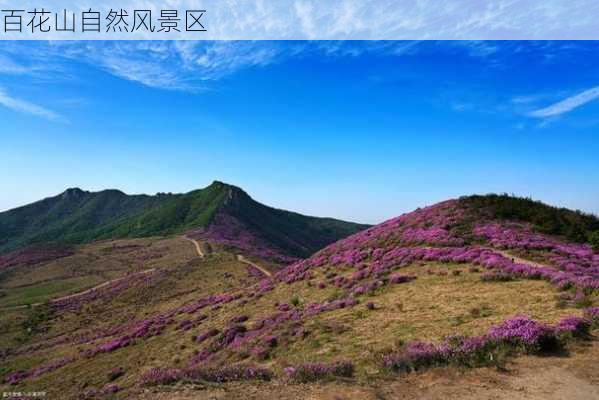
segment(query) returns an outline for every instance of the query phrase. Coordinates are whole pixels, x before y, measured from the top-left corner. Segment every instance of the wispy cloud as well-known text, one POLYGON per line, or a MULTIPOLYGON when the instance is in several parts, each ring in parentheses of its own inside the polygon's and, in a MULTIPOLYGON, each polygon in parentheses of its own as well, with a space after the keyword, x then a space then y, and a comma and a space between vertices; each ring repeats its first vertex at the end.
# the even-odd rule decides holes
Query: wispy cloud
POLYGON ((537 118, 545 118, 557 116, 569 112, 594 100, 599 98, 599 86, 597 86, 570 97, 544 108, 538 109, 527 114, 530 116, 537 118))
POLYGON ((55 122, 68 122, 65 118, 58 114, 41 106, 31 103, 27 101, 10 96, 3 88, 0 88, 0 105, 15 111, 40 117, 55 122))
MULTIPOLYGON (((263 67, 307 56, 333 58, 369 56, 408 57, 420 54, 448 54, 476 58, 489 65, 504 65, 513 61, 515 53, 529 52, 536 56, 551 51, 564 55, 563 44, 556 42, 503 43, 474 41, 441 42, 431 41, 288 41, 284 42, 270 41, 52 41, 31 43, 9 42, 0 53, 0 74, 26 74, 40 81, 58 82, 68 76, 70 81, 77 78, 77 65, 84 64, 104 71, 116 77, 156 89, 196 92, 217 88, 216 82, 245 69, 263 67)), ((310 0, 299 0, 293 4, 308 21, 318 20, 319 7, 314 7, 310 0)), ((353 14, 353 8, 341 7, 336 14, 342 21, 353 14)), ((530 99, 519 98, 513 101, 514 105, 534 104, 530 99)), ((531 107, 526 107, 520 114, 527 114, 531 107)), ((343 29, 342 24, 335 29, 343 29)))
MULTIPOLYGON (((65 66, 74 61, 84 63, 105 71, 117 77, 144 85, 148 87, 161 89, 194 92, 209 89, 208 82, 219 80, 242 69, 263 66, 285 59, 298 51, 299 45, 273 42, 197 41, 134 41, 121 42, 51 42, 39 51, 44 58, 65 61, 65 66)), ((21 51, 15 46, 12 51, 24 57, 31 57, 25 50, 21 51)))
POLYGON ((29 72, 29 69, 23 66, 16 63, 10 58, 0 54, 0 74, 9 74, 13 75, 23 74, 29 72))
MULTIPOLYGON (((308 41, 294 42, 258 41, 65 41, 30 43, 13 42, 3 48, 4 54, 0 54, 0 73, 11 74, 24 73, 34 68, 36 79, 59 79, 69 75, 74 61, 98 68, 120 78, 141 84, 148 87, 169 90, 196 92, 213 88, 213 83, 244 69, 262 67, 309 55, 328 57, 357 57, 365 55, 383 55, 391 57, 405 57, 420 53, 454 52, 461 51, 467 56, 489 58, 499 52, 498 46, 481 42, 459 42, 451 43, 407 41, 308 41), (52 72, 57 68, 61 73, 52 72), (12 61, 17 59, 21 64, 12 61)), ((309 13, 311 3, 307 1, 305 13, 309 13)), ((304 3, 298 2, 300 9, 304 3)))

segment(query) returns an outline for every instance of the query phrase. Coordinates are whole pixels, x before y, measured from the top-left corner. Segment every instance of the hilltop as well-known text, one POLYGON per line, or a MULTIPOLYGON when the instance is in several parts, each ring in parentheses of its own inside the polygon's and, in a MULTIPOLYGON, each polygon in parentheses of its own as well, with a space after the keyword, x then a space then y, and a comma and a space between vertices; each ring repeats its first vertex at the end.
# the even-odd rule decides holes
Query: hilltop
MULTIPOLYGON (((90 260, 138 260, 141 268, 156 267, 145 275, 133 274, 94 293, 53 302, 5 316, 5 331, 0 336, 6 389, 59 391, 65 398, 237 398, 391 398, 404 397, 480 398, 491 389, 497 398, 547 398, 537 387, 524 387, 516 381, 530 370, 541 388, 551 383, 557 393, 569 393, 575 398, 599 395, 599 347, 594 338, 599 327, 599 253, 593 247, 597 217, 508 196, 473 196, 446 201, 413 211, 330 244, 308 257, 265 275, 238 260, 238 251, 244 246, 218 248, 202 258, 194 257, 191 244, 178 241, 148 243, 144 241, 105 243, 85 248, 90 260), (549 229, 543 218, 553 218, 559 222, 549 229), (558 374, 560 383, 556 383, 548 371, 558 374), (518 374, 497 373, 518 368, 518 374)), ((216 213, 212 219, 227 226, 238 226, 230 221, 248 214, 244 193, 228 192, 221 207, 228 210, 225 218, 216 213)), ((199 241, 228 235, 209 227, 191 234, 199 241)), ((242 220, 248 226, 265 219, 256 211, 256 217, 242 220)), ((28 267, 40 272, 54 263, 28 267)), ((280 239, 278 247, 291 242, 280 239)), ((259 252, 254 259, 262 263, 259 252)))
POLYGON ((216 181, 208 187, 183 194, 129 195, 117 190, 90 192, 73 187, 60 194, 19 208, 0 213, 0 254, 38 244, 83 244, 101 240, 179 235, 189 233, 227 245, 240 246, 257 254, 267 255, 281 262, 307 256, 324 246, 368 226, 326 218, 317 218, 272 208, 256 202, 240 188, 216 181))

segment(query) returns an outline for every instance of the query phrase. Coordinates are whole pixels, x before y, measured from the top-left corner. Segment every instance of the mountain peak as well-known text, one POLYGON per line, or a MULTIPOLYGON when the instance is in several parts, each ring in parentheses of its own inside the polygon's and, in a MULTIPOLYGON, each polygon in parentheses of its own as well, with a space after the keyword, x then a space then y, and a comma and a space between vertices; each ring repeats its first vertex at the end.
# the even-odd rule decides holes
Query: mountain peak
POLYGON ((216 180, 207 188, 213 188, 217 190, 222 190, 226 192, 224 199, 225 203, 229 203, 231 201, 236 198, 245 197, 249 198, 250 196, 241 188, 237 186, 220 181, 216 180))
POLYGON ((85 194, 86 192, 81 189, 77 187, 73 187, 75 188, 69 188, 64 191, 61 196, 66 199, 69 198, 78 198, 85 194))
POLYGON ((35 203, 0 214, 0 253, 13 250, 35 243, 47 241, 51 237, 53 241, 71 244, 87 243, 91 241, 130 237, 169 236, 211 228, 211 238, 221 242, 225 240, 243 247, 248 243, 257 244, 266 249, 276 249, 276 254, 304 257, 333 242, 365 227, 360 225, 327 219, 319 219, 272 208, 256 202, 241 188, 216 180, 207 187, 182 194, 172 195, 166 194, 153 196, 141 195, 128 195, 116 189, 91 192, 76 188, 70 188, 58 196, 50 198, 41 203, 35 203))
POLYGON ((212 184, 208 187, 215 187, 220 188, 218 187, 226 188, 234 190, 243 191, 240 187, 230 184, 217 180, 216 180, 212 182, 212 184))

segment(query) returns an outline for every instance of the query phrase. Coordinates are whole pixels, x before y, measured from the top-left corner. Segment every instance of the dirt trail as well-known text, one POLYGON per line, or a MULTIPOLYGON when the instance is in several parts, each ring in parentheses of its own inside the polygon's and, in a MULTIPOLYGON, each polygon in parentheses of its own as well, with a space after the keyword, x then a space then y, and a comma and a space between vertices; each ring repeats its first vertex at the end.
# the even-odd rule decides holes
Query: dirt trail
POLYGON ((265 275, 270 278, 272 278, 272 276, 271 272, 251 261, 246 259, 243 255, 237 255, 237 259, 241 262, 249 265, 259 270, 265 275))
MULTIPOLYGON (((129 276, 125 276, 115 279, 109 280, 98 285, 80 292, 57 298, 50 299, 50 303, 66 300, 87 294, 91 292, 102 288, 111 284, 127 278, 129 276)), ((185 236, 183 238, 193 243, 195 247, 197 253, 199 257, 203 258, 204 254, 198 241, 185 236)), ((11 306, 0 308, 1 309, 8 309, 13 310, 26 308, 30 306, 39 306, 44 303, 33 303, 29 305, 25 305, 11 306)), ((147 274, 155 271, 157 269, 155 268, 150 269, 138 272, 135 274, 147 274)), ((262 270, 260 267, 256 266, 258 268, 262 270)))
POLYGON ((205 255, 204 254, 198 241, 186 236, 183 237, 183 238, 188 241, 192 242, 195 246, 196 251, 199 257, 204 258, 205 255))
POLYGON ((514 263, 525 264, 536 268, 547 267, 547 265, 524 259, 511 254, 508 252, 504 250, 498 249, 496 248, 486 247, 486 249, 491 250, 499 254, 500 254, 509 259, 513 259, 514 263))
MULTIPOLYGON (((154 272, 156 268, 145 270, 128 275, 110 280, 104 282, 91 288, 87 289, 83 291, 68 295, 56 298, 50 299, 49 302, 52 303, 61 301, 81 296, 97 290, 116 282, 123 280, 133 275, 142 274, 146 274, 154 272)), ((45 303, 33 303, 31 304, 22 305, 16 306, 11 306, 5 307, 2 309, 21 309, 26 308, 30 306, 39 306, 45 303)))
MULTIPOLYGON (((247 259, 243 255, 239 254, 237 256, 237 260, 241 262, 249 265, 257 269, 263 273, 266 277, 272 278, 271 272, 255 263, 247 259)), ((198 241, 187 236, 183 236, 184 239, 193 243, 199 256, 202 258, 205 256, 198 241)))
POLYGON ((51 300, 51 302, 55 302, 65 300, 83 295, 96 290, 104 287, 116 282, 126 279, 132 275, 147 274, 155 271, 157 268, 153 268, 138 272, 118 278, 110 280, 91 288, 84 291, 69 295, 54 299, 51 300))

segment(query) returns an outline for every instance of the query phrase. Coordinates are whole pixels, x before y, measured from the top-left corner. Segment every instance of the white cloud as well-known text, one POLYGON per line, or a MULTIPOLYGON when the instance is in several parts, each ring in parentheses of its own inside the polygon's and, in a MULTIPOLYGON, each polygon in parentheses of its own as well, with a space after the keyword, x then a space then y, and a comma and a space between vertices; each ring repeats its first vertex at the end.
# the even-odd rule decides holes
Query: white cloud
POLYGON ((62 116, 52 111, 35 104, 13 97, 6 93, 4 89, 0 88, 0 105, 15 111, 40 117, 55 122, 67 122, 62 116))
POLYGON ((566 113, 594 100, 599 98, 599 86, 597 86, 553 104, 547 107, 530 112, 528 115, 532 117, 540 118, 544 118, 556 116, 566 113))
MULTIPOLYGON (((156 89, 196 92, 215 88, 215 82, 244 69, 261 67, 304 56, 329 57, 357 57, 365 55, 396 57, 405 57, 420 53, 433 54, 444 52, 451 54, 459 52, 468 57, 484 59, 487 65, 496 65, 510 60, 514 53, 521 53, 525 51, 538 52, 541 45, 543 53, 556 47, 561 49, 562 44, 530 42, 525 46, 510 42, 499 44, 492 42, 466 41, 448 42, 416 41, 208 41, 52 41, 48 42, 8 42, 0 52, 0 74, 22 73, 25 68, 36 68, 35 73, 26 74, 38 80, 54 82, 67 78, 74 80, 78 71, 72 66, 82 63, 102 70, 117 77, 156 89), (11 61, 18 60, 20 64, 11 61)), ((308 7, 303 12, 307 14, 320 12, 318 8, 314 8, 308 0, 298 0, 295 7, 308 7)), ((531 99, 517 98, 511 102, 518 106, 531 99)), ((337 11, 346 16, 353 12, 343 8, 337 11)), ((312 19, 318 20, 318 15, 312 15, 312 19)))
MULTIPOLYGON (((50 42, 40 53, 47 59, 66 61, 67 66, 73 61, 82 62, 103 70, 117 77, 154 88, 194 92, 208 89, 208 82, 219 80, 241 69, 268 65, 289 56, 297 46, 292 44, 286 45, 277 42, 193 41, 171 41, 167 42, 153 41, 132 41, 118 42, 50 42)), ((27 57, 31 52, 27 53, 24 48, 12 50, 22 56, 27 57)))
POLYGON ((5 74, 15 74, 15 75, 27 73, 29 69, 23 66, 16 63, 11 59, 5 56, 0 55, 0 73, 5 74))

